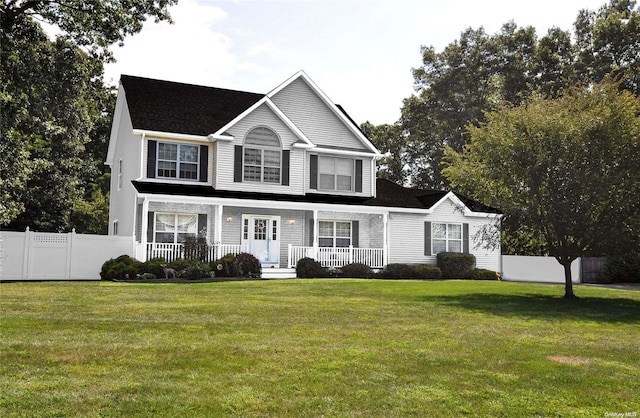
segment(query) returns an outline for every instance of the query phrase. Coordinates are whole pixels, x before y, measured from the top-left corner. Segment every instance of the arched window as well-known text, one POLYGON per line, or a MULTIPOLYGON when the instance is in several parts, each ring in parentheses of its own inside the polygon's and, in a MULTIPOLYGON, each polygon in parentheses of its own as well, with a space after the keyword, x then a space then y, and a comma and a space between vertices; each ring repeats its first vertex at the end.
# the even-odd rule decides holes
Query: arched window
POLYGON ((265 127, 257 127, 250 131, 245 138, 243 154, 243 181, 259 182, 280 184, 282 172, 282 148, 280 140, 275 132, 265 127))

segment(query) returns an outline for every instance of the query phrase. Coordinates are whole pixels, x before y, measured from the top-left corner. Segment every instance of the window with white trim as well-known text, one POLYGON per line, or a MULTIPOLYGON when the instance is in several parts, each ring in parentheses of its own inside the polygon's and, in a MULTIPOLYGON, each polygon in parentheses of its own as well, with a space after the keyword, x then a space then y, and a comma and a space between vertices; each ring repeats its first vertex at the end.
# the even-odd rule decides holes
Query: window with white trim
POLYGON ((182 243, 190 236, 195 237, 197 233, 198 214, 155 213, 154 230, 154 242, 159 243, 182 243))
POLYGON ((432 254, 437 254, 441 252, 463 252, 463 226, 459 223, 438 223, 432 222, 432 254))
POLYGON ((198 181, 199 171, 200 147, 197 145, 179 143, 159 142, 157 144, 156 172, 158 178, 165 178, 198 181))
POLYGON ((323 190, 350 191, 354 191, 354 159, 320 156, 318 159, 318 189, 323 190))
POLYGON ((352 243, 352 223, 349 221, 318 221, 318 229, 319 247, 349 247, 352 243))
POLYGON ((281 181, 282 157, 282 150, 280 141, 274 131, 264 127, 259 127, 250 131, 245 138, 243 156, 243 181, 271 183, 279 184, 281 181))

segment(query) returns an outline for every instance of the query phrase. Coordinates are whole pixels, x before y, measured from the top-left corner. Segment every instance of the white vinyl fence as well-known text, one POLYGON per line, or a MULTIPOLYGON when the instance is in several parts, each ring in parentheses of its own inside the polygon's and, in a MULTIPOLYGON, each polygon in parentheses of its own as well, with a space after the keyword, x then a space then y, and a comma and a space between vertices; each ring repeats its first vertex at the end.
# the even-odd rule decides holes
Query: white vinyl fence
MULTIPOLYGON (((43 233, 33 232, 28 230, 24 232, 0 231, 0 281, 21 280, 100 280, 100 269, 105 261, 123 254, 135 257, 135 243, 133 237, 125 237, 77 234, 73 232, 69 233, 43 233)), ((502 260, 502 276, 504 280, 529 282, 564 283, 564 268, 552 257, 542 257, 503 255, 502 260)), ((322 258, 327 263, 332 260, 337 260, 344 264, 357 261, 364 262, 372 266, 382 266, 383 255, 381 249, 369 249, 363 252, 357 252, 346 252, 337 258, 333 253, 330 260, 327 254, 317 254, 318 258, 322 258)), ((289 247, 289 260, 314 255, 309 252, 313 247, 289 247)), ((577 259, 572 264, 572 280, 579 284, 581 275, 581 260, 577 259)), ((231 248, 224 248, 222 252, 231 252, 231 248)))
POLYGON ((0 280, 100 280, 100 272, 103 262, 124 254, 134 256, 134 237, 125 237, 78 234, 74 232, 66 233, 46 233, 32 232, 28 228, 26 232, 18 232, 0 231, 0 280))
MULTIPOLYGON (((502 255, 502 276, 504 280, 530 282, 553 283, 565 283, 564 271, 564 267, 553 257, 534 256, 502 255)), ((579 283, 581 273, 580 269, 581 261, 578 257, 571 265, 572 277, 572 283, 579 283)))

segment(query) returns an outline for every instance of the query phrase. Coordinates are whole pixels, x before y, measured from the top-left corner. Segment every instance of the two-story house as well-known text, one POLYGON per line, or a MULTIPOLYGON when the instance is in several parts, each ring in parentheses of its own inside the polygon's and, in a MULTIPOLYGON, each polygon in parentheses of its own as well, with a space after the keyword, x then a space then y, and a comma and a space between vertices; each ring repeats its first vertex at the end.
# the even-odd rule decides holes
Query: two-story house
POLYGON ((107 159, 112 172, 109 229, 111 235, 135 235, 139 260, 162 256, 169 260, 179 257, 185 237, 203 234, 211 246, 210 258, 215 259, 228 253, 249 252, 261 260, 264 269, 272 268, 283 276, 292 274, 297 261, 304 256, 315 258, 326 266, 337 267, 353 262, 362 262, 378 269, 389 263, 435 263, 435 254, 442 251, 474 252, 479 267, 500 271, 500 248, 486 249, 475 242, 476 231, 501 216, 498 211, 450 192, 409 189, 376 177, 376 160, 382 155, 340 106, 333 103, 304 72, 298 72, 266 95, 128 76, 121 76, 107 159))

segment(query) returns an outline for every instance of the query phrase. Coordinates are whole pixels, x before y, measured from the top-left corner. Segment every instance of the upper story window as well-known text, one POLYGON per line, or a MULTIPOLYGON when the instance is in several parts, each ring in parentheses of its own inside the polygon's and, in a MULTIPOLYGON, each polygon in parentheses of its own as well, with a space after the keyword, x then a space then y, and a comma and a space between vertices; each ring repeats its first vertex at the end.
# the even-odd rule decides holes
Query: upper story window
POLYGON ((282 149, 280 141, 274 131, 264 127, 258 127, 249 132, 245 139, 243 154, 243 180, 246 181, 270 183, 281 184, 282 159, 282 149))
POLYGON ((184 143, 159 141, 148 139, 147 172, 147 178, 156 178, 181 180, 207 182, 209 177, 208 168, 208 145, 199 145, 184 143))
POLYGON ((319 155, 311 154, 310 159, 309 189, 330 192, 351 192, 361 193, 363 190, 363 160, 350 158, 319 155))
POLYGON ((189 144, 175 143, 157 142, 157 177, 162 178, 167 178, 189 180, 198 180, 199 168, 199 146, 189 144))
POLYGON ((329 157, 321 156, 318 160, 319 183, 318 184, 320 190, 353 191, 354 181, 354 160, 352 159, 329 157))
POLYGON ((452 223, 434 223, 432 225, 432 253, 437 254, 441 252, 463 252, 463 228, 462 224, 452 223))

